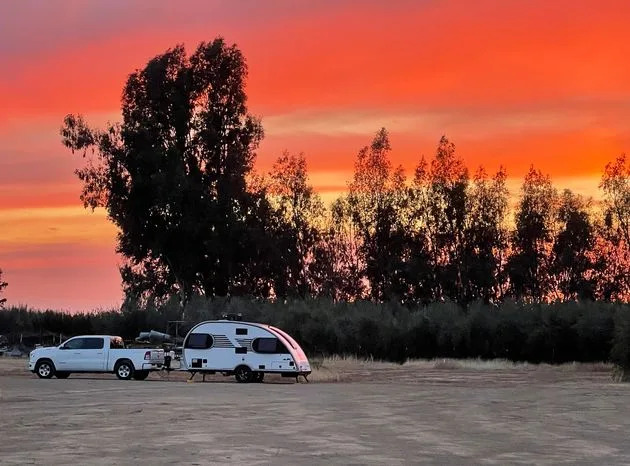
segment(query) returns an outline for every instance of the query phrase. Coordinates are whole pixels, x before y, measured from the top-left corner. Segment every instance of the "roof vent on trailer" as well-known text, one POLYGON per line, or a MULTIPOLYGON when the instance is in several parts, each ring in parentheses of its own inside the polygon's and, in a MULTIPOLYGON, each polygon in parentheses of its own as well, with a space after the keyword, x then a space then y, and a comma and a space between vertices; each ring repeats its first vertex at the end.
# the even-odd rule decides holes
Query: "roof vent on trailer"
POLYGON ((226 320, 235 321, 242 321, 242 314, 240 313, 226 313, 222 314, 222 319, 226 320))

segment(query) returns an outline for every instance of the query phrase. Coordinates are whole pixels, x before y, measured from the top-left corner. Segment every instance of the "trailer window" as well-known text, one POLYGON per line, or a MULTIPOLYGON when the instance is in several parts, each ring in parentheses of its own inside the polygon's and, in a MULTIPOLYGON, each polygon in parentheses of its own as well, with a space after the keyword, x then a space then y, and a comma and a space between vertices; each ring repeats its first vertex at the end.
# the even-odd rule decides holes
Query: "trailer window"
POLYGON ((257 338, 252 342, 252 347, 256 353, 279 354, 288 354, 289 352, 286 348, 283 343, 276 338, 257 338))
POLYGON ((194 333, 189 335, 186 341, 185 347, 193 349, 207 349, 213 346, 213 339, 210 334, 194 333))

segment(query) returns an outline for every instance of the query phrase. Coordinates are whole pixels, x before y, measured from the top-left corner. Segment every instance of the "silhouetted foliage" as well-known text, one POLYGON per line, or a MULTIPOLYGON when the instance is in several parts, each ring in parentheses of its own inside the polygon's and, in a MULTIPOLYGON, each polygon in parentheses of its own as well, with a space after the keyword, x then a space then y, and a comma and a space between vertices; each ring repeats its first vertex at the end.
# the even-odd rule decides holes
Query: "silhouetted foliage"
POLYGON ((277 227, 274 236, 278 253, 277 259, 281 267, 280 273, 274 281, 274 292, 278 297, 295 296, 305 297, 313 294, 316 286, 312 276, 315 271, 315 248, 320 238, 320 231, 317 224, 322 221, 324 207, 321 200, 308 183, 307 167, 304 154, 294 155, 285 152, 277 160, 271 173, 270 195, 278 216, 277 227))
POLYGON ((359 151, 355 164, 353 180, 349 186, 347 202, 351 220, 354 224, 360 240, 359 250, 362 255, 364 268, 363 273, 369 284, 369 295, 377 301, 391 299, 400 294, 401 264, 405 241, 405 230, 402 217, 406 196, 405 179, 401 167, 392 172, 389 156, 391 148, 387 131, 383 127, 375 136, 370 146, 365 146, 359 151))
MULTIPOLYGON (((0 269, 0 296, 4 291, 4 290, 8 285, 8 283, 4 282, 2 279, 2 269, 0 269)), ((6 298, 4 298, 0 297, 0 309, 3 307, 6 302, 6 298)))
POLYGON ((622 381, 630 381, 630 313, 626 308, 625 312, 617 312, 615 316, 614 325, 614 337, 611 352, 611 360, 617 365, 617 378, 622 381))
POLYGON ((431 161, 429 173, 428 212, 428 226, 433 246, 432 251, 437 283, 439 287, 437 298, 448 299, 460 302, 464 301, 464 279, 463 275, 464 233, 466 222, 467 193, 469 181, 468 169, 464 165, 463 161, 455 152, 455 145, 444 136, 440 140, 436 153, 435 159, 431 161))
POLYGON ((502 167, 490 180, 481 167, 475 175, 472 186, 466 200, 466 217, 463 236, 462 269, 463 302, 469 302, 481 299, 486 303, 498 301, 503 297, 506 277, 505 263, 507 259, 508 231, 506 225, 506 219, 508 211, 508 200, 509 194, 505 184, 506 174, 502 167))
POLYGON ((269 294, 268 276, 252 276, 257 264, 269 258, 265 238, 269 231, 267 197, 248 189, 247 182, 255 157, 255 150, 262 137, 262 126, 247 111, 244 84, 247 70, 244 58, 236 46, 227 46, 221 38, 201 45, 188 57, 182 45, 150 60, 146 66, 130 75, 124 88, 122 102, 123 123, 111 125, 104 131, 88 128, 81 117, 67 115, 61 133, 65 145, 86 155, 95 154, 77 174, 84 184, 81 198, 88 208, 104 207, 119 230, 117 250, 127 260, 121 271, 126 290, 136 296, 165 298, 176 292, 184 304, 194 292, 202 292, 207 296, 224 296, 232 294, 249 294, 265 296, 269 294))
POLYGON ((614 233, 619 239, 624 241, 627 248, 630 243, 630 162, 626 163, 626 155, 622 154, 613 162, 608 163, 605 167, 600 186, 604 193, 606 224, 614 233))
POLYGON ((605 167, 600 186, 603 192, 604 202, 603 221, 595 240, 594 256, 596 263, 596 294, 599 299, 612 300, 620 299, 627 300, 630 294, 630 164, 626 160, 626 155, 622 154, 613 162, 608 163, 605 167))
POLYGON ((313 262, 311 268, 311 277, 314 296, 331 298, 335 301, 349 301, 362 298, 365 294, 365 285, 363 281, 364 262, 360 250, 361 242, 355 226, 352 221, 347 199, 339 198, 333 202, 325 219, 319 240, 315 246, 313 254, 313 262))
MULTIPOLYGON (((409 335, 426 337, 426 342, 407 341, 368 320, 351 318, 334 320, 334 326, 360 328, 364 334, 393 338, 389 351, 402 355, 406 347, 425 355, 441 347, 441 353, 506 354, 536 360, 525 348, 532 341, 552 347, 553 359, 564 350, 553 342, 580 339, 577 318, 551 315, 534 304, 555 301, 627 301, 630 294, 630 170, 624 154, 606 166, 600 186, 604 196, 602 219, 593 214, 590 202, 567 191, 559 197, 549 177, 531 167, 524 180, 515 213, 515 228, 508 228, 509 200, 504 169, 489 177, 481 166, 471 179, 464 161, 446 135, 440 139, 433 160, 420 159, 410 183, 401 168, 392 168, 390 139, 385 127, 378 131, 370 144, 359 150, 348 192, 326 208, 309 183, 305 155, 281 154, 267 177, 258 176, 253 169, 257 148, 263 136, 262 124, 248 113, 245 94, 246 62, 238 48, 219 39, 201 45, 189 56, 181 45, 159 55, 129 76, 122 95, 122 122, 101 130, 89 128, 81 116, 68 115, 61 130, 63 144, 86 157, 85 165, 76 174, 83 183, 81 198, 86 208, 104 208, 119 231, 116 251, 124 258, 121 274, 126 294, 123 316, 133 321, 138 306, 152 313, 165 302, 171 307, 175 295, 182 308, 197 294, 217 303, 238 296, 277 301, 318 298, 316 308, 329 301, 337 309, 347 301, 371 300, 379 313, 395 304, 379 308, 376 303, 396 303, 395 318, 423 305, 453 320, 438 327, 429 315, 416 312, 409 335), (488 305, 526 306, 509 304, 510 299, 528 302, 528 312, 543 314, 499 320, 488 305), (461 334, 458 325, 471 325, 469 334, 461 334), (528 330, 534 321, 544 327, 528 330), (465 346, 474 340, 474 351, 465 346)), ((312 323, 317 333, 331 339, 324 347, 335 347, 336 328, 312 323)), ((350 340, 345 347, 381 352, 381 347, 350 340)), ((318 322, 327 317, 307 314, 318 322)), ((95 320, 86 317, 84 326, 95 320)))
POLYGON ((521 189, 521 195, 515 216, 516 222, 516 229, 513 235, 512 244, 514 251, 508 262, 510 284, 515 297, 541 301, 547 299, 553 288, 551 279, 550 266, 554 235, 554 224, 556 216, 556 202, 557 194, 551 183, 550 178, 532 166, 526 176, 521 189))
MULTIPOLYGON (((188 306, 189 324, 182 327, 182 335, 196 322, 217 318, 227 312, 241 312, 246 319, 279 326, 295 337, 310 357, 337 354, 344 354, 403 362, 407 359, 447 357, 464 358, 504 358, 515 361, 558 363, 573 361, 613 361, 626 367, 630 357, 629 304, 584 301, 544 304, 507 301, 498 306, 475 302, 466 308, 451 302, 406 306, 394 302, 376 303, 368 301, 334 302, 328 298, 278 301, 274 302, 239 298, 226 299, 218 298, 208 300, 195 295, 188 306)), ((178 299, 171 299, 159 307, 138 308, 128 301, 122 310, 87 314, 70 314, 50 311, 40 312, 14 307, 0 311, 0 328, 5 329, 12 344, 18 341, 21 334, 60 333, 66 338, 73 335, 90 333, 117 334, 131 340, 141 332, 152 329, 166 331, 168 321, 179 318, 178 299)))
POLYGON ((558 213, 558 219, 560 226, 553 248, 553 260, 552 269, 556 278, 563 299, 586 299, 591 300, 595 298, 594 269, 595 265, 592 253, 595 238, 593 225, 587 210, 587 205, 581 197, 573 194, 569 190, 565 190, 561 198, 558 213))

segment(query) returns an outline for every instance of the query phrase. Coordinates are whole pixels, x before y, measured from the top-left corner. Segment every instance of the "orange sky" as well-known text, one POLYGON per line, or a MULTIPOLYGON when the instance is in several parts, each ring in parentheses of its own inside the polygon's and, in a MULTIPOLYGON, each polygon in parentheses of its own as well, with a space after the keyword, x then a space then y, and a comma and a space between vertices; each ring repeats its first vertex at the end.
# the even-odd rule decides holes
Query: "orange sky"
POLYGON ((220 34, 243 49, 250 67, 248 86, 250 111, 262 117, 267 136, 259 152, 258 168, 265 171, 283 150, 306 153, 314 185, 330 199, 350 179, 354 156, 382 125, 391 131, 394 160, 410 172, 421 154, 431 155, 442 133, 449 136, 471 168, 483 163, 490 170, 506 165, 514 191, 530 162, 552 175, 556 185, 594 196, 604 163, 630 148, 630 60, 630 1, 531 0, 419 0, 379 2, 305 1, 107 1, 68 0, 59 2, 22 1, 0 3, 0 266, 9 285, 5 293, 9 303, 76 310, 119 305, 121 293, 114 251, 115 231, 102 212, 84 212, 78 200, 80 186, 72 171, 81 162, 62 149, 57 132, 65 113, 83 113, 93 125, 118 119, 119 97, 126 76, 152 56, 180 42, 191 48, 220 34))

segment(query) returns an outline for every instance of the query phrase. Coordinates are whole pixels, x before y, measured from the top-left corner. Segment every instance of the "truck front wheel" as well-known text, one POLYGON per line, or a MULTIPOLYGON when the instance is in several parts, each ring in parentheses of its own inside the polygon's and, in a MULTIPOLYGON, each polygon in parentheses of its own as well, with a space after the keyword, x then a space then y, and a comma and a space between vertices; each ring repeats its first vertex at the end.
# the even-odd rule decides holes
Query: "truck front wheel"
POLYGON ((131 379, 134 373, 134 369, 133 365, 130 361, 126 360, 121 361, 117 362, 114 371, 118 379, 123 380, 127 380, 131 379))
POLYGON ((52 378, 55 373, 55 368, 53 364, 50 360, 41 360, 36 363, 35 372, 39 378, 48 379, 52 378))

